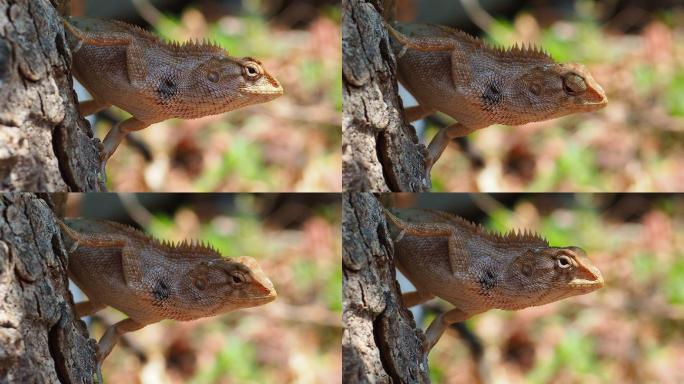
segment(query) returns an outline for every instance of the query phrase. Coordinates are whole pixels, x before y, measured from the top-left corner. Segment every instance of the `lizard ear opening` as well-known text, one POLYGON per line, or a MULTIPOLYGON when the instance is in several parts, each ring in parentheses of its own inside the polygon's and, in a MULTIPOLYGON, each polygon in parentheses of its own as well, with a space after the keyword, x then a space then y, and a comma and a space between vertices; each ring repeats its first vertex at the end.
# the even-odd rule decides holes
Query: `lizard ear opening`
POLYGON ((214 83, 218 83, 220 79, 220 76, 218 72, 214 71, 209 71, 207 74, 207 79, 212 82, 214 83))
POLYGON ((193 283, 196 288, 200 290, 204 290, 206 287, 206 281, 203 279, 194 279, 193 283))

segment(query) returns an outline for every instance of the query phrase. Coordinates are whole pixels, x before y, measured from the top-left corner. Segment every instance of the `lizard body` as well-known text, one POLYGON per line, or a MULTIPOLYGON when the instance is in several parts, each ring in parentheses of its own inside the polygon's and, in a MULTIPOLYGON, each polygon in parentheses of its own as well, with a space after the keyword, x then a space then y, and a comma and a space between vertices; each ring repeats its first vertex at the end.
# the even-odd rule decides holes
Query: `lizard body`
POLYGON ((245 106, 269 101, 283 94, 283 90, 279 82, 265 70, 259 61, 248 57, 240 58, 229 56, 227 52, 214 44, 194 42, 180 43, 167 42, 139 27, 118 21, 84 17, 64 18, 65 29, 73 58, 72 73, 91 94, 94 99, 80 103, 79 108, 83 115, 89 115, 113 105, 131 113, 132 117, 118 124, 110 130, 103 142, 103 167, 118 145, 129 132, 143 129, 152 124, 172 118, 191 119, 231 111, 245 106))
POLYGON ((126 314, 128 318, 110 326, 98 343, 98 364, 102 362, 112 349, 121 335, 164 319, 191 320, 245 308, 259 306, 274 300, 277 296, 273 286, 254 258, 245 256, 234 259, 223 258, 218 252, 209 246, 194 242, 175 244, 159 241, 132 227, 109 221, 78 218, 59 222, 69 254, 68 268, 69 276, 88 297, 89 301, 76 304, 76 311, 79 316, 89 315, 110 305, 126 314))
POLYGON ((463 321, 476 314, 492 309, 514 310, 546 304, 572 296, 586 294, 602 287, 604 283, 601 273, 591 262, 580 247, 551 247, 541 236, 528 232, 514 232, 504 235, 490 232, 457 216, 442 212, 416 209, 384 211, 391 225, 391 232, 394 237, 394 254, 396 266, 416 288, 415 292, 403 294, 404 303, 408 308, 438 296, 457 307, 439 316, 431 323, 426 332, 427 351, 431 349, 450 324, 463 321))
POLYGON ((594 111, 607 105, 607 98, 603 90, 583 65, 571 63, 567 64, 556 63, 548 54, 534 47, 514 47, 507 50, 491 47, 480 40, 460 31, 443 26, 421 24, 387 25, 392 39, 392 49, 397 59, 397 78, 416 99, 420 105, 405 109, 405 119, 410 122, 440 111, 452 117, 458 122, 441 130, 429 144, 426 168, 428 174, 435 161, 439 158, 451 139, 463 136, 493 124, 515 125, 545 120, 575 113, 594 111))

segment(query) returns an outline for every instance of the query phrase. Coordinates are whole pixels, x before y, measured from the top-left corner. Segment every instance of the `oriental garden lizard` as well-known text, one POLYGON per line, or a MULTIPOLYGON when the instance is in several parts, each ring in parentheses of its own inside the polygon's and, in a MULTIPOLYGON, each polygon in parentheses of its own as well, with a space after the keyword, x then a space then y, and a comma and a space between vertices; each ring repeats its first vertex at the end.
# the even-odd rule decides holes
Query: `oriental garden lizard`
POLYGON ((165 319, 186 321, 215 315, 243 308, 259 306, 273 301, 276 297, 275 289, 254 258, 245 256, 234 259, 225 258, 211 247, 197 242, 184 242, 177 244, 159 241, 132 227, 109 221, 78 218, 59 222, 68 252, 68 275, 88 297, 89 301, 77 303, 75 309, 79 317, 92 314, 108 306, 116 308, 129 317, 109 327, 98 343, 98 374, 102 362, 111 351, 121 335, 165 319))
POLYGON ((426 330, 426 352, 434 346, 448 326, 490 309, 516 310, 550 303, 572 296, 585 294, 601 288, 605 282, 597 267, 593 265, 580 247, 551 247, 546 240, 531 232, 510 232, 504 235, 487 231, 482 227, 450 214, 442 212, 418 209, 384 210, 389 223, 394 245, 394 258, 397 267, 416 288, 415 292, 404 293, 402 297, 405 306, 411 307, 436 297, 442 298, 457 307, 436 317, 426 330))
POLYGON ((143 129, 152 124, 172 118, 192 119, 226 112, 250 105, 270 101, 283 94, 283 89, 278 81, 265 70, 258 60, 247 57, 233 57, 220 47, 209 42, 190 42, 182 43, 168 42, 138 27, 117 21, 85 17, 63 18, 73 59, 72 72, 76 78, 92 95, 93 99, 80 103, 79 108, 82 115, 89 115, 114 105, 130 113, 132 117, 114 126, 104 139, 101 157, 101 172, 119 144, 128 133, 143 129))
POLYGON ((426 162, 426 177, 430 172, 431 168, 441 155, 451 139, 464 136, 493 124, 516 125, 549 119, 580 112, 590 112, 604 107, 607 103, 607 98, 603 90, 583 65, 556 63, 548 54, 537 48, 515 46, 509 49, 494 48, 463 32, 443 26, 420 24, 391 25, 387 23, 387 28, 392 38, 392 49, 396 57, 398 81, 417 99, 419 105, 405 109, 404 118, 408 123, 439 111, 453 117, 457 122, 439 131, 429 144, 426 162))

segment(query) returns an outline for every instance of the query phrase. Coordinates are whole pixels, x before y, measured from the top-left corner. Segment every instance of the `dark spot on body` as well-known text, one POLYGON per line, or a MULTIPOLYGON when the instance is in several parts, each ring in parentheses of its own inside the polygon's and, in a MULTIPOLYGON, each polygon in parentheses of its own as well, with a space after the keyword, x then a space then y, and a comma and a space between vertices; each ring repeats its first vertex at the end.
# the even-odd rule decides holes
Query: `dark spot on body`
POLYGON ((503 95, 499 86, 499 85, 494 82, 490 82, 487 86, 484 92, 482 93, 481 98, 483 105, 483 110, 491 110, 495 106, 501 102, 503 98, 503 95))
POLYGON ((162 79, 156 91, 158 100, 162 102, 166 102, 167 101, 177 94, 178 90, 178 86, 172 78, 167 77, 162 79))
POLYGON ((159 280, 155 286, 153 290, 154 304, 157 305, 162 305, 162 302, 170 297, 170 289, 168 285, 163 280, 159 280))
POLYGON ((487 294, 489 290, 491 290, 496 284, 496 275, 494 271, 490 268, 486 268, 482 273, 479 278, 478 282, 480 285, 482 295, 483 294, 487 294))

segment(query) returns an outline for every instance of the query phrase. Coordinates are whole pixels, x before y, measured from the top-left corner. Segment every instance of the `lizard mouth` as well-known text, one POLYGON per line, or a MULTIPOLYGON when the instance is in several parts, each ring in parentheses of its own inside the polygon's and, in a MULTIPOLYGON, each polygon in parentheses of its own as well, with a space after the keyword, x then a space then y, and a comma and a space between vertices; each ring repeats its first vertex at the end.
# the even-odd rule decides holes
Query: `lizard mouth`
POLYGON ((588 110, 592 111, 606 106, 608 102, 608 99, 602 87, 594 82, 592 85, 583 96, 583 104, 588 110))
POLYGON ((230 300, 233 302, 243 303, 248 302, 253 304, 249 306, 258 306, 274 301, 277 297, 276 291, 273 291, 261 296, 245 298, 234 298, 230 300))
POLYGON ((272 89, 252 88, 246 88, 242 90, 246 93, 255 94, 265 94, 280 95, 284 94, 282 88, 276 89, 272 89))
POLYGON ((594 278, 585 279, 581 278, 574 279, 570 284, 573 288, 584 289, 591 291, 597 289, 601 288, 606 284, 600 272, 596 271, 598 273, 592 277, 594 278))

